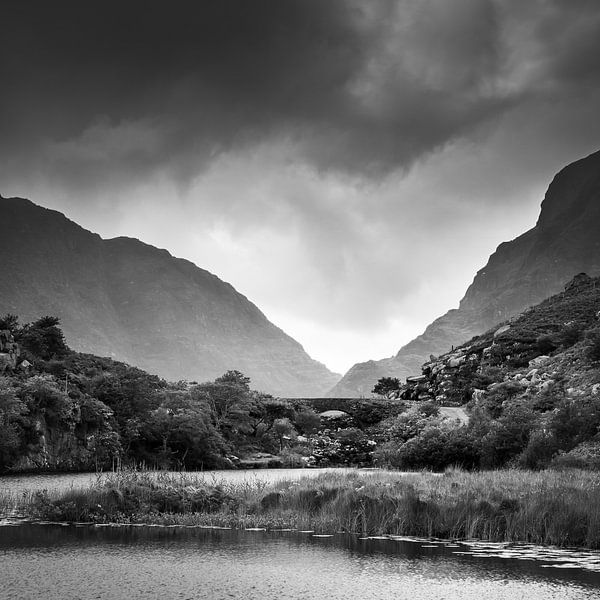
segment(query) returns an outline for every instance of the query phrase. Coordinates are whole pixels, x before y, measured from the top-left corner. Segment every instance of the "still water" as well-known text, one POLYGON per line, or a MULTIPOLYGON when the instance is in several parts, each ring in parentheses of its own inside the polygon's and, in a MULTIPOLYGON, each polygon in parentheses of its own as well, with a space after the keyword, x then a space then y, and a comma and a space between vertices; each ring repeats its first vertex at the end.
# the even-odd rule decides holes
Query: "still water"
MULTIPOLYGON (((0 520, 0 599, 84 600, 155 599, 307 599, 328 599, 493 600, 600 599, 600 552, 475 543, 470 545, 417 540, 364 538, 354 535, 319 536, 309 532, 285 531, 274 532, 176 527, 59 525, 0 520)), ((31 475, 0 478, 0 491, 18 495, 26 490, 61 490, 89 485, 98 479, 94 473, 55 475, 31 475)), ((315 476, 331 469, 268 469, 260 470, 187 473, 206 478, 209 483, 217 481, 240 482, 257 480, 266 482, 315 476)))
POLYGON ((531 548, 520 549, 529 559, 511 557, 511 549, 482 545, 474 550, 468 546, 399 539, 364 539, 344 534, 317 538, 312 533, 220 530, 198 528, 133 526, 115 527, 27 524, 0 527, 0 598, 14 600, 122 599, 244 599, 253 600, 320 599, 501 600, 572 600, 600 598, 600 573, 585 568, 593 563, 600 569, 600 556, 585 552, 586 559, 575 567, 567 554, 550 549, 544 560, 531 548))

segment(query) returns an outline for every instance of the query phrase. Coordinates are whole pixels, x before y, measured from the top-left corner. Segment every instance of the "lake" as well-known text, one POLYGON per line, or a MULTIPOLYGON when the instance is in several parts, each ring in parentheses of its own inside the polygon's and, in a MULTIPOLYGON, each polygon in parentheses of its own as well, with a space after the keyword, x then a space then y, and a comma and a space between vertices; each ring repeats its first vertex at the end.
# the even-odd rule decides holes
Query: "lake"
MULTIPOLYGON (((121 598, 144 599, 298 599, 357 599, 464 600, 477 599, 580 600, 600 597, 600 573, 584 568, 596 555, 587 552, 588 560, 574 567, 566 552, 528 559, 500 556, 498 547, 470 549, 466 546, 401 539, 365 539, 345 534, 315 538, 311 533, 217 530, 197 528, 133 526, 113 527, 21 524, 0 527, 0 599, 23 600, 42 598, 46 600, 89 599, 116 600, 121 598)), ((520 552, 535 554, 535 549, 521 547, 520 552)))
MULTIPOLYGON (((600 552, 519 545, 445 542, 404 538, 365 538, 352 534, 316 535, 312 532, 214 529, 191 527, 61 525, 4 520, 0 526, 0 599, 88 600, 147 599, 246 599, 253 600, 320 599, 501 600, 591 599, 600 597, 600 552)), ((0 488, 16 493, 34 489, 66 489, 72 486, 84 486, 96 480, 96 474, 68 474, 64 475, 32 475, 0 478, 0 488)), ((303 470, 268 470, 207 472, 203 476, 211 480, 241 481, 256 479, 271 481, 317 475, 327 469, 303 470)))

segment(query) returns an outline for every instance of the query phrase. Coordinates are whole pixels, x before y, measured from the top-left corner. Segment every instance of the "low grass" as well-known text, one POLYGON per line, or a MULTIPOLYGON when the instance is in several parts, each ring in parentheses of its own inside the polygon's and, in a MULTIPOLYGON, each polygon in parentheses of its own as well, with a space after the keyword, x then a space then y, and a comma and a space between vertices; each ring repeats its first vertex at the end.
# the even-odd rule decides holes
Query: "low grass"
POLYGON ((549 545, 600 548, 600 474, 576 470, 534 472, 517 470, 482 472, 477 473, 450 470, 441 475, 429 473, 402 474, 384 473, 329 473, 293 481, 282 481, 269 485, 259 481, 241 483, 209 482, 184 474, 157 475, 140 472, 119 472, 102 479, 88 489, 75 489, 59 494, 40 492, 19 498, 0 498, 0 507, 8 507, 34 518, 56 521, 138 523, 237 527, 295 528, 327 533, 340 531, 373 535, 398 535, 452 539, 475 539, 498 542, 524 542, 549 545))

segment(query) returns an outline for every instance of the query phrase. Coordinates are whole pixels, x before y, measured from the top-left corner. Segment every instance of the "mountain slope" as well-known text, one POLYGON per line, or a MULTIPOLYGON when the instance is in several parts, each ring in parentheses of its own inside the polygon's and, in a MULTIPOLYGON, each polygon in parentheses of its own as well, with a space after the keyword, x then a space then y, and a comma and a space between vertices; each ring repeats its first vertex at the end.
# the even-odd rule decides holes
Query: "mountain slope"
POLYGON ((478 272, 457 309, 453 309, 430 324, 422 334, 403 347, 391 358, 354 365, 328 395, 335 397, 369 395, 374 384, 382 376, 392 376, 402 378, 419 371, 420 365, 428 359, 430 354, 440 354, 461 343, 557 292, 577 273, 585 272, 592 276, 600 274, 600 151, 565 167, 557 174, 550 185, 543 201, 539 218, 535 227, 512 241, 501 244, 490 258, 486 266, 478 272))
POLYGON ((523 393, 527 398, 548 392, 552 387, 562 398, 600 394, 598 363, 594 353, 600 352, 600 277, 592 278, 581 272, 569 282, 561 293, 552 296, 508 321, 496 325, 491 329, 448 352, 422 365, 420 376, 412 376, 400 389, 396 396, 412 400, 432 400, 441 405, 460 405, 472 400, 476 403, 496 393, 500 386, 509 389, 511 397, 523 393))
POLYGON ((188 261, 172 257, 168 252, 129 238, 104 239, 78 226, 60 213, 46 209, 20 198, 0 198, 0 314, 15 313, 28 321, 46 314, 59 315, 68 342, 75 350, 114 357, 169 379, 210 380, 231 369, 240 370, 250 377, 255 388, 286 397, 319 395, 339 378, 308 356, 297 342, 267 320, 259 309, 230 285, 188 261))

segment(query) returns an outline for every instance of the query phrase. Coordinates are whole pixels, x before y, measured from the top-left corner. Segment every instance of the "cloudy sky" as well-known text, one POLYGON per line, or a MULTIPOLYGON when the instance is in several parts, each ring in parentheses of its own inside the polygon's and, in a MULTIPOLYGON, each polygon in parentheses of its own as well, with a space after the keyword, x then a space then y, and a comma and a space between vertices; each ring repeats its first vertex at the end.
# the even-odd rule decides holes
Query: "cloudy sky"
POLYGON ((534 225, 546 187, 558 168, 600 148, 600 3, 596 0, 204 0, 200 2, 3 0, 0 11, 0 195, 27 197, 41 205, 54 208, 104 237, 129 235, 164 248, 217 274, 255 302, 272 321, 300 341, 311 355, 341 373, 357 361, 390 356, 440 314, 457 305, 474 274, 500 242, 513 238, 534 225))

